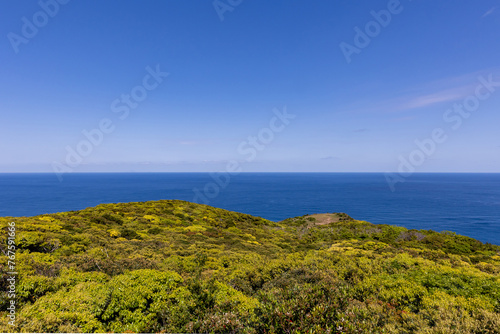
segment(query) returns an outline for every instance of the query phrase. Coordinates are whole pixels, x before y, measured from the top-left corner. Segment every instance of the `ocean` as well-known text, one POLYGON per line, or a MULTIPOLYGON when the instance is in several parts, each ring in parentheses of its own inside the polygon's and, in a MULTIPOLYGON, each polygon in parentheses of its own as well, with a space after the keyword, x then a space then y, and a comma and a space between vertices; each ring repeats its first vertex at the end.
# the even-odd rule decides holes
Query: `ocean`
POLYGON ((345 212, 355 219, 368 221, 377 224, 383 223, 418 229, 431 229, 437 231, 451 231, 483 241, 500 245, 500 174, 442 173, 414 174, 395 186, 395 191, 391 191, 383 173, 243 173, 238 175, 198 173, 75 173, 65 175, 61 183, 54 174, 0 174, 0 216, 28 216, 65 211, 78 210, 104 203, 130 202, 166 199, 177 199, 197 202, 278 221, 291 217, 307 214, 330 212, 345 212))

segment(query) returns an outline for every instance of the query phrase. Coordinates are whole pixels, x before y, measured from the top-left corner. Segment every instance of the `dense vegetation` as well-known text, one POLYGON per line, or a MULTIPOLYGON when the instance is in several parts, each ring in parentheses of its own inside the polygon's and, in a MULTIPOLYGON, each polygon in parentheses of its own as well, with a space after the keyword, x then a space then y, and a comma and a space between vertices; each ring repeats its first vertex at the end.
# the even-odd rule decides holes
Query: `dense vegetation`
POLYGON ((4 254, 7 249, 8 222, 16 222, 17 308, 15 327, 8 325, 7 310, 7 257, 2 254, 0 261, 1 269, 0 332, 123 332, 308 333, 500 333, 500 247, 448 232, 418 231, 387 225, 377 225, 355 220, 344 214, 313 215, 293 218, 277 223, 248 215, 181 201, 159 201, 153 202, 103 205, 79 211, 18 218, 0 218, 0 248, 4 254))

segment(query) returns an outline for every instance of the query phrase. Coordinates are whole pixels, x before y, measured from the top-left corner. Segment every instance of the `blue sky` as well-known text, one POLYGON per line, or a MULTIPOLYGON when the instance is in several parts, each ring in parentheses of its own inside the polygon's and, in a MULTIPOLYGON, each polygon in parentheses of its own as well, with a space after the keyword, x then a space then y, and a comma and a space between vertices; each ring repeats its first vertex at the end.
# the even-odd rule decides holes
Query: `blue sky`
POLYGON ((0 172, 135 172, 176 171, 199 172, 223 170, 229 161, 236 161, 243 171, 330 172, 386 172, 401 169, 402 160, 413 164, 414 172, 500 172, 500 6, 497 1, 431 0, 352 1, 260 0, 180 1, 25 1, 0 1, 1 20, 0 71, 0 172), (468 104, 469 111, 453 111, 454 105, 468 104), (436 141, 432 134, 435 129, 442 129, 441 140, 436 141), (285 111, 290 117, 284 121, 276 117, 285 111), (84 131, 94 133, 93 142, 85 136, 84 131), (121 99, 132 95, 131 106, 121 99), (98 129, 104 120, 106 133, 98 129))

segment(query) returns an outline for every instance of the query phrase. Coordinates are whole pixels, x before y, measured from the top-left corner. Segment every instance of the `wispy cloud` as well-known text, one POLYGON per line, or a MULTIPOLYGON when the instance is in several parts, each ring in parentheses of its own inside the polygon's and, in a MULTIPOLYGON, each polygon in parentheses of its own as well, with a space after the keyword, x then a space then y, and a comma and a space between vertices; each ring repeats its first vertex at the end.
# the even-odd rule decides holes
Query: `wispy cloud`
MULTIPOLYGON (((340 108, 339 113, 352 114, 402 114, 394 120, 399 121, 405 121, 415 119, 414 111, 419 111, 421 109, 442 111, 451 104, 461 101, 475 92, 480 77, 487 78, 492 75, 494 82, 498 81, 500 77, 500 67, 495 67, 453 76, 444 77, 409 87, 404 87, 399 91, 393 91, 390 96, 382 97, 378 99, 360 99, 340 108)), ((362 129, 358 129, 353 132, 362 132, 362 129)))
POLYGON ((500 71, 499 67, 494 69, 483 70, 450 77, 443 78, 414 87, 403 92, 397 97, 383 101, 379 101, 378 105, 382 106, 380 109, 386 112, 402 112, 422 108, 426 108, 459 101, 474 93, 477 86, 479 77, 487 77, 492 73, 494 78, 498 78, 500 71))
POLYGON ((494 69, 484 70, 443 78, 429 82, 425 84, 414 87, 407 91, 397 98, 398 103, 393 104, 392 111, 407 111, 420 108, 436 106, 442 104, 455 102, 461 100, 474 93, 478 83, 478 77, 483 76, 487 76, 492 73, 499 73, 499 68, 494 69))
POLYGON ((406 110, 419 108, 426 107, 434 105, 441 103, 457 101, 471 94, 475 86, 473 85, 467 85, 463 86, 455 87, 454 88, 442 90, 436 93, 426 94, 412 98, 411 96, 408 100, 400 105, 398 109, 401 110, 406 110))
POLYGON ((482 19, 483 18, 493 13, 496 9, 496 7, 493 7, 490 9, 482 15, 482 19))

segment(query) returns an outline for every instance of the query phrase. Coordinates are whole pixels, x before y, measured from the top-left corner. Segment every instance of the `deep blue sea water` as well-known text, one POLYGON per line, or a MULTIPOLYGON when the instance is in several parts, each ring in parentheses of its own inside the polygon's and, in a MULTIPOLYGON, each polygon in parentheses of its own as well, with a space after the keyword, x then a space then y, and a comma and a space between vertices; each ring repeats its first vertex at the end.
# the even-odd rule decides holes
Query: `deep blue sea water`
MULTIPOLYGON (((328 212, 346 212, 354 218, 371 222, 393 224, 409 228, 453 231, 486 242, 500 244, 500 174, 415 174, 395 186, 397 191, 391 192, 383 173, 246 173, 231 177, 227 186, 216 188, 214 181, 208 173, 90 173, 65 175, 61 183, 54 174, 0 174, 0 216, 31 216, 40 214, 83 209, 103 203, 108 203, 173 199, 193 201, 195 197, 194 187, 208 195, 209 205, 259 216, 276 221, 299 215, 328 212)), ((198 202, 203 203, 204 199, 198 196, 198 202)))

